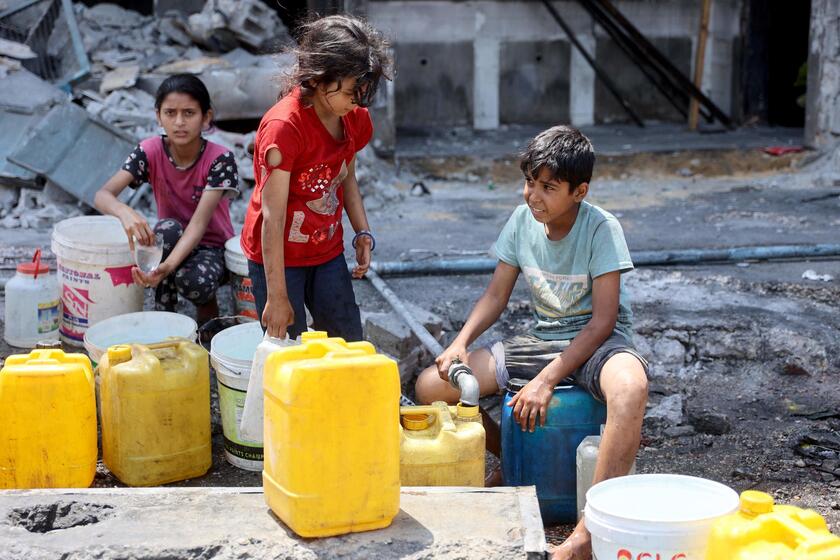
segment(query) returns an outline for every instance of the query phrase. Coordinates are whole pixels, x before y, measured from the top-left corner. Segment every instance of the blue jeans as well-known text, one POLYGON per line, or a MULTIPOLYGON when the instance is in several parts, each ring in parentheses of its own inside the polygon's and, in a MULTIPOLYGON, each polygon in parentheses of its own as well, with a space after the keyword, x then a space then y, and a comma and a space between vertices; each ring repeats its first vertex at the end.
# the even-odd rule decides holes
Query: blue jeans
MULTIPOLYGON (((340 337, 349 342, 364 340, 359 309, 352 286, 352 281, 343 253, 329 261, 320 265, 303 267, 285 267, 285 273, 288 297, 294 312, 294 323, 287 328, 288 336, 294 338, 307 330, 305 308, 309 310, 313 320, 313 329, 320 331, 326 331, 330 337, 340 337)), ((264 265, 249 260, 248 264, 258 318, 262 318, 267 298, 267 286, 264 265)))

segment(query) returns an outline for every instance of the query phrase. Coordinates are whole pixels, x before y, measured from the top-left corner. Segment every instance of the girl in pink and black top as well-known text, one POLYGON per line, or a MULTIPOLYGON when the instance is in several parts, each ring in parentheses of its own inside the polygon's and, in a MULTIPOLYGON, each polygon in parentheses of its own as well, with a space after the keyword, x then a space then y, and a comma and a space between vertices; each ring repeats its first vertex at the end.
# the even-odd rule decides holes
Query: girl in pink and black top
POLYGON ((344 209, 355 232, 353 239, 357 264, 352 275, 360 279, 367 271, 374 245, 355 174, 356 153, 368 143, 374 131, 367 108, 390 64, 385 41, 380 34, 364 22, 350 16, 329 16, 304 25, 295 51, 298 61, 282 98, 263 116, 255 138, 254 167, 257 183, 250 199, 240 243, 247 258, 257 311, 269 336, 294 338, 307 328, 305 308, 311 312, 314 328, 350 340, 362 340, 362 326, 344 254, 342 218, 344 209))
POLYGON ((125 228, 132 250, 135 244, 152 245, 158 237, 163 239, 163 260, 154 271, 146 273, 135 267, 132 272, 135 282, 147 287, 155 287, 157 308, 174 311, 179 294, 196 305, 199 324, 219 315, 215 291, 225 276, 224 243, 234 235, 229 213, 229 200, 238 193, 238 175, 235 161, 231 150, 202 138, 201 133, 210 126, 213 114, 207 89, 197 77, 186 73, 168 77, 158 89, 155 104, 157 119, 166 134, 143 140, 128 157, 123 167, 96 193, 95 206, 101 213, 116 216, 125 228), (135 188, 147 182, 151 185, 158 211, 158 221, 153 229, 142 216, 116 198, 127 187, 135 188))

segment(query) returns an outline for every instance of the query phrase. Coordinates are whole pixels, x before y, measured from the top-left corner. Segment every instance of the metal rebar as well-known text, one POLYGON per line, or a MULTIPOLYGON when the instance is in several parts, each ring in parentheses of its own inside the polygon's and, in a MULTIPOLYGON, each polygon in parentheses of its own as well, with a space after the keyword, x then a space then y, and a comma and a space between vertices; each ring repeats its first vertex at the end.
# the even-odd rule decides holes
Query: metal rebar
POLYGON ((593 69, 598 77, 624 109, 634 122, 640 127, 644 128, 644 124, 640 118, 632 108, 630 104, 621 94, 611 80, 595 61, 578 40, 568 23, 564 20, 550 2, 550 0, 542 0, 543 4, 555 20, 560 26, 570 41, 580 52, 593 69))
POLYGON ((724 125, 729 128, 734 128, 732 121, 726 114, 699 89, 632 24, 609 0, 595 0, 604 8, 621 27, 623 27, 645 53, 664 67, 680 84, 686 90, 711 112, 724 125))

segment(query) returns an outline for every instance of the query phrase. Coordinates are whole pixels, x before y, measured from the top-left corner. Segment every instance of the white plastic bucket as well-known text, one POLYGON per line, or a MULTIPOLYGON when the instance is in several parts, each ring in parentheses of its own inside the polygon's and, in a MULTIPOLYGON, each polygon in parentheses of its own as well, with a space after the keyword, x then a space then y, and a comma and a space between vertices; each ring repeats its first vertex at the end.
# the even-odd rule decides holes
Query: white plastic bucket
POLYGON ((257 347, 263 339, 264 334, 259 323, 251 322, 227 328, 215 335, 211 341, 210 359, 217 376, 220 412, 224 437, 224 451, 226 459, 235 466, 246 470, 261 471, 263 466, 263 444, 261 436, 258 441, 243 438, 240 433, 240 426, 245 403, 251 367, 257 347))
POLYGON ((142 310, 144 296, 142 287, 134 283, 130 272, 134 262, 125 232, 119 220, 111 216, 82 216, 61 221, 53 228, 51 248, 57 259, 57 273, 62 309, 59 331, 62 340, 70 345, 82 346, 85 333, 88 328, 105 319, 118 315, 142 310))
POLYGON ((181 337, 193 341, 197 340, 197 323, 190 317, 172 312, 154 311, 123 314, 106 319, 87 329, 84 336, 84 346, 95 366, 98 363, 102 354, 111 346, 119 344, 150 344, 161 342, 169 337, 181 337))
POLYGON ((231 289, 234 301, 235 314, 258 319, 252 283, 249 276, 248 263, 240 244, 241 235, 228 240, 225 244, 225 261, 226 267, 230 274, 231 289))
POLYGON ((701 478, 668 474, 646 474, 621 477, 604 481, 592 487, 586 494, 585 525, 591 534, 593 558, 600 560, 629 560, 650 559, 671 560, 705 560, 708 537, 715 520, 736 510, 739 503, 738 493, 722 484, 701 478))

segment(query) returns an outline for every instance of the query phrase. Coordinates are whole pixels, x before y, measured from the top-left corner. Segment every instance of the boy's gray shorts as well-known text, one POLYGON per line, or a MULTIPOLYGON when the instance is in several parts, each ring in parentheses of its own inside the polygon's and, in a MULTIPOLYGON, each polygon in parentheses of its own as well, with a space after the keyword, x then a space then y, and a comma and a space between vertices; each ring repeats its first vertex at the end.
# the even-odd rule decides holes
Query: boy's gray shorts
MULTIPOLYGON (((530 334, 526 334, 490 344, 488 348, 496 362, 496 380, 500 390, 504 390, 511 378, 533 379, 552 361, 569 346, 570 341, 556 341, 544 340, 530 334)), ((649 368, 648 362, 641 356, 630 341, 622 335, 614 332, 593 354, 588 360, 563 381, 570 381, 583 388, 599 401, 606 402, 600 386, 600 374, 605 363, 614 355, 625 352, 633 355, 640 361, 647 376, 649 368)))

